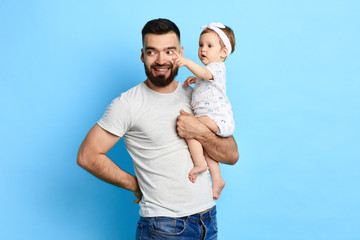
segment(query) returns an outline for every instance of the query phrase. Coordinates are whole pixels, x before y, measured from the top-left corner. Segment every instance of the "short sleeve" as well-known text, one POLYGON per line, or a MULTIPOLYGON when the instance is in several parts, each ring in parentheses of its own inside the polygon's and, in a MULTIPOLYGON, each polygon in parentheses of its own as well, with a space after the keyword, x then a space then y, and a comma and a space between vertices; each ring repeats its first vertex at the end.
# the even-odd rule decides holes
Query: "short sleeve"
POLYGON ((219 81, 217 80, 222 79, 224 73, 225 67, 224 63, 221 63, 215 62, 213 63, 209 63, 206 67, 211 73, 213 76, 213 80, 215 81, 219 81))
POLYGON ((113 134, 120 137, 124 137, 123 136, 131 126, 131 118, 132 120, 131 113, 131 109, 129 104, 125 97, 121 96, 112 101, 101 118, 97 123, 100 127, 113 134))

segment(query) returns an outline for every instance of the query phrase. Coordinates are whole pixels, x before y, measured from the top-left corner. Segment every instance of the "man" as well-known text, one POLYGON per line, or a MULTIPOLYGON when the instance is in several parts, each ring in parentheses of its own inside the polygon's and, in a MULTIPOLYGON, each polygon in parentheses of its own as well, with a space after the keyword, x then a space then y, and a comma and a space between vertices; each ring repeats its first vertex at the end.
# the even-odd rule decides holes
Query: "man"
POLYGON ((201 123, 191 114, 190 103, 191 89, 187 89, 174 79, 177 74, 178 68, 173 64, 174 51, 183 54, 183 49, 180 45, 180 32, 174 23, 165 19, 157 19, 148 22, 142 30, 143 46, 141 57, 147 77, 146 81, 123 93, 110 104, 103 116, 89 132, 79 150, 77 163, 82 167, 97 177, 116 186, 132 191, 137 198, 134 202, 139 203, 141 217, 138 224, 137 233, 137 239, 216 239, 217 234, 215 202, 212 197, 210 176, 208 172, 199 175, 195 183, 189 182, 188 175, 193 165, 187 145, 183 138, 195 138, 200 141, 208 153, 217 161, 230 164, 235 164, 238 158, 237 146, 233 138, 221 138, 217 136, 201 123), (133 160, 136 177, 122 170, 105 155, 117 142, 122 136, 127 149, 133 160))

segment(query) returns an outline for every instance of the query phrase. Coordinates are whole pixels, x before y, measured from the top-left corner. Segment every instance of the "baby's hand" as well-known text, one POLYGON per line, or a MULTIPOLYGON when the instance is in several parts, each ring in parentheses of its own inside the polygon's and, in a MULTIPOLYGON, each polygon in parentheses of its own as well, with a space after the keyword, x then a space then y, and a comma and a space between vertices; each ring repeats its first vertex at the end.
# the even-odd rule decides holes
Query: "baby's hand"
POLYGON ((187 60, 189 60, 185 58, 175 51, 174 50, 175 57, 173 59, 175 65, 180 68, 180 67, 185 66, 186 66, 187 60))
POLYGON ((196 82, 196 78, 192 76, 190 77, 189 77, 184 81, 184 85, 187 87, 189 87, 191 83, 192 84, 196 82))

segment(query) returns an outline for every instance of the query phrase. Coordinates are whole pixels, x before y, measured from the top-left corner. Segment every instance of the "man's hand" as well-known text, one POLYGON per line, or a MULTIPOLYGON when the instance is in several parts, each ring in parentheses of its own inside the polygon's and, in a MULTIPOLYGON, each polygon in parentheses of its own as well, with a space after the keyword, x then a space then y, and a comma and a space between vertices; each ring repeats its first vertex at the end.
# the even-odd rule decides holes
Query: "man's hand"
POLYGON ((137 203, 137 204, 141 201, 142 197, 142 191, 141 193, 140 189, 137 191, 133 192, 133 193, 136 198, 136 200, 133 200, 133 203, 137 203))
POLYGON ((192 84, 196 82, 196 78, 192 76, 188 77, 184 82, 184 85, 187 87, 189 87, 191 83, 192 84))
POLYGON ((178 135, 183 138, 187 138, 191 139, 192 138, 196 138, 202 135, 207 132, 211 131, 203 124, 192 114, 188 113, 181 109, 180 114, 177 118, 177 127, 178 135))
POLYGON ((187 65, 188 61, 189 60, 185 58, 175 51, 174 50, 175 57, 171 60, 173 60, 175 65, 180 68, 180 67, 185 66, 187 65))
POLYGON ((177 119, 177 127, 178 135, 183 138, 193 139, 197 139, 201 144, 209 155, 210 157, 219 162, 228 164, 233 165, 238 161, 239 155, 237 148, 236 142, 232 136, 224 138, 218 136, 214 133, 205 125, 197 119, 194 115, 181 110, 179 115, 177 119))

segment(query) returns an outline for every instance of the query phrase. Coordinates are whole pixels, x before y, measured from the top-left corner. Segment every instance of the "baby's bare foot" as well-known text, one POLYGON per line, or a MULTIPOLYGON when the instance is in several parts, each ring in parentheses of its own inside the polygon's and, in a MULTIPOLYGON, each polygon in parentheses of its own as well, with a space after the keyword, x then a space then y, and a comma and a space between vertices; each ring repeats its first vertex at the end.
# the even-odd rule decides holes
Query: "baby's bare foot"
POLYGON ((222 179, 219 181, 213 182, 212 190, 213 192, 213 199, 217 200, 218 199, 219 199, 221 193, 225 185, 225 181, 222 179))
POLYGON ((189 176, 188 175, 190 181, 194 183, 196 182, 197 176, 201 173, 206 171, 207 170, 207 166, 205 165, 203 166, 194 166, 192 170, 190 171, 189 176))

